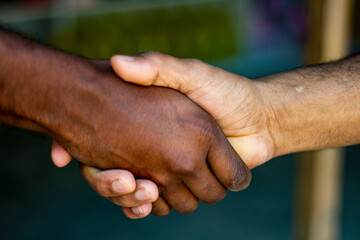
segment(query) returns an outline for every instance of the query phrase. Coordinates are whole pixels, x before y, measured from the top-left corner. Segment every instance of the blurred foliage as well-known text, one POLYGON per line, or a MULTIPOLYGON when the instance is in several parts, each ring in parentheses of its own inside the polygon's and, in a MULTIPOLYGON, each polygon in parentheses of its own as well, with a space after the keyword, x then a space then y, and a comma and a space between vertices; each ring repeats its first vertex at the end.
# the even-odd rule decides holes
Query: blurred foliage
POLYGON ((239 26, 235 27, 230 16, 227 6, 207 6, 194 8, 186 7, 180 7, 172 9, 160 9, 148 11, 139 11, 107 14, 91 16, 80 16, 73 20, 64 28, 54 33, 49 42, 58 48, 88 57, 97 58, 106 58, 111 56, 116 53, 124 54, 128 54, 151 50, 158 51, 179 57, 194 58, 198 58, 207 61, 215 60, 235 54, 238 44, 236 37, 236 30, 239 30, 239 26))

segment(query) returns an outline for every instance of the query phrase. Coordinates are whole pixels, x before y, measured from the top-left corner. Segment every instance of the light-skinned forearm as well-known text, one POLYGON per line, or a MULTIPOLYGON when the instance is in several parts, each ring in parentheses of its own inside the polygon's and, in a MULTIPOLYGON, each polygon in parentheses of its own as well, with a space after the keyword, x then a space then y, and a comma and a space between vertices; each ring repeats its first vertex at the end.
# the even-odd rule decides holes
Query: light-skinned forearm
POLYGON ((269 127, 275 142, 275 156, 283 155, 289 153, 333 147, 352 145, 360 143, 360 132, 358 129, 360 122, 360 56, 356 56, 336 62, 315 66, 303 68, 262 78, 256 83, 263 94, 265 103, 269 108, 268 117, 269 127))

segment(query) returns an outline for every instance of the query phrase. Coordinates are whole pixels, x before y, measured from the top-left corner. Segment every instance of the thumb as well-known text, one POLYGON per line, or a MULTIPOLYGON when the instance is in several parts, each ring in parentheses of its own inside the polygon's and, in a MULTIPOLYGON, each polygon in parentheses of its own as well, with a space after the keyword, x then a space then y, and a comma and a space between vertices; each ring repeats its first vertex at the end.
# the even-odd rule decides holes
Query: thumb
POLYGON ((201 84, 202 78, 199 78, 199 73, 203 73, 204 68, 208 65, 196 59, 181 59, 156 52, 146 52, 139 55, 130 56, 126 55, 116 55, 111 58, 111 65, 116 74, 125 81, 141 85, 148 86, 152 85, 164 87, 168 87, 186 94, 196 89, 200 88, 201 84))
POLYGON ((171 88, 184 94, 205 110, 217 120, 222 128, 222 122, 227 116, 232 114, 237 107, 236 102, 237 92, 239 92, 248 84, 247 79, 208 64, 196 59, 181 59, 156 52, 147 52, 139 55, 130 56, 124 55, 116 55, 111 58, 111 65, 116 74, 125 81, 141 85, 148 86, 152 85, 171 88))

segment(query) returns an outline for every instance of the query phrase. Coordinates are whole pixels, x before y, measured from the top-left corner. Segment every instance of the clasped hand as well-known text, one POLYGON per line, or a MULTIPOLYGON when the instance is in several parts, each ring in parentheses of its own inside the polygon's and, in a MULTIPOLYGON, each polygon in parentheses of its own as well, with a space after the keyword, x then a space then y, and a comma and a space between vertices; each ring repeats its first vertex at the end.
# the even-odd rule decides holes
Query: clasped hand
MULTIPOLYGON (((135 103, 132 116, 136 119, 138 115, 144 116, 137 126, 143 133, 147 132, 147 139, 155 145, 143 146, 142 136, 136 136, 139 131, 127 132, 137 140, 127 144, 137 154, 143 153, 141 165, 122 167, 131 171, 117 170, 100 171, 83 165, 81 169, 84 177, 99 194, 122 206, 125 214, 132 219, 147 216, 151 210, 156 215, 167 215, 171 207, 182 214, 196 210, 197 198, 207 203, 213 203, 223 198, 225 194, 224 186, 236 191, 247 186, 250 180, 250 173, 229 145, 228 140, 250 169, 257 166, 274 157, 274 142, 268 127, 268 114, 260 90, 261 84, 204 63, 198 60, 180 59, 154 52, 134 56, 116 56, 111 59, 113 69, 123 80, 146 86, 152 85, 166 87, 180 91, 209 113, 218 123, 227 137, 228 142, 224 137, 214 121, 203 111, 179 94, 165 89, 145 88, 135 87, 137 93, 128 93, 135 103), (166 178, 169 168, 158 169, 162 163, 184 178, 175 177, 171 180, 166 178), (164 89, 164 95, 161 99, 150 97, 147 91, 162 92, 164 89), (116 190, 113 183, 122 178, 123 188, 116 190), (159 199, 156 185, 152 181, 141 179, 135 180, 131 173, 137 177, 153 180, 159 188, 160 194, 159 199), (147 171, 157 169, 156 175, 151 175, 147 171), (170 153, 172 157, 164 159, 163 156, 170 153), (154 126, 157 130, 152 132, 154 126)), ((71 160, 71 156, 58 144, 54 142, 52 153, 54 163, 58 166, 64 166, 71 160)))

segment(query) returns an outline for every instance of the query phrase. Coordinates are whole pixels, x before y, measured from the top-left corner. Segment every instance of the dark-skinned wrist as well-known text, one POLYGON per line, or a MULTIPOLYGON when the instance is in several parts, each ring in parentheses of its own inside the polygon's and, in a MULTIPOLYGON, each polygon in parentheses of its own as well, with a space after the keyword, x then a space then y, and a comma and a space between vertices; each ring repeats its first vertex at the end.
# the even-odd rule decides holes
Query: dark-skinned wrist
POLYGON ((76 108, 76 103, 80 101, 75 93, 81 89, 85 90, 84 83, 94 71, 90 60, 78 57, 47 47, 4 30, 0 30, 0 52, 4 59, 0 62, 1 78, 0 110, 1 108, 0 121, 5 124, 42 132, 51 135, 65 135, 67 118, 72 114, 76 108))
POLYGON ((31 56, 34 49, 34 44, 30 41, 10 32, 0 29, 0 55, 2 58, 0 62, 0 122, 9 125, 40 131, 45 131, 31 116, 34 110, 34 106, 38 104, 34 100, 39 97, 35 87, 40 84, 33 83, 37 79, 34 73, 34 66, 35 62, 27 56, 31 56))

